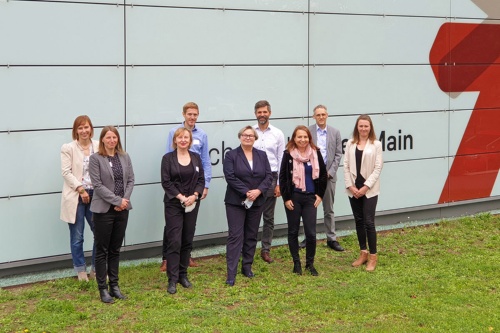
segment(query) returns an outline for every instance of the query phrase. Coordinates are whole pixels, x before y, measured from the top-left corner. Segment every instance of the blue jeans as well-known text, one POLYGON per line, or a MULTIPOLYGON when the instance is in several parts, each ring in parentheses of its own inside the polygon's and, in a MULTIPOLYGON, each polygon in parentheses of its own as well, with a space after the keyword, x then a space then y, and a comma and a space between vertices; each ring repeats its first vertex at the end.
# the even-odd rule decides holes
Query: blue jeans
MULTIPOLYGON (((84 204, 79 196, 76 215, 76 219, 74 224, 69 223, 70 235, 70 244, 73 263, 74 268, 75 272, 82 272, 86 271, 86 265, 84 253, 83 248, 84 236, 85 218, 90 226, 92 232, 94 232, 94 223, 92 217, 92 213, 90 210, 90 203, 84 204)), ((95 267, 95 243, 93 244, 92 259, 92 267, 95 267)))

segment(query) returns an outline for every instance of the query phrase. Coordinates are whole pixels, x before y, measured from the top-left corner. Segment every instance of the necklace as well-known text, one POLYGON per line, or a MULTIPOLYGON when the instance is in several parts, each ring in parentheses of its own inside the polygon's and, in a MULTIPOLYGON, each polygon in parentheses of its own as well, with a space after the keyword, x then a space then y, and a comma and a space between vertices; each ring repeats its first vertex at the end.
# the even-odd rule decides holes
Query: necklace
POLYGON ((92 143, 91 141, 86 147, 82 147, 78 141, 76 142, 78 143, 76 143, 80 150, 82 151, 89 150, 90 147, 92 143))

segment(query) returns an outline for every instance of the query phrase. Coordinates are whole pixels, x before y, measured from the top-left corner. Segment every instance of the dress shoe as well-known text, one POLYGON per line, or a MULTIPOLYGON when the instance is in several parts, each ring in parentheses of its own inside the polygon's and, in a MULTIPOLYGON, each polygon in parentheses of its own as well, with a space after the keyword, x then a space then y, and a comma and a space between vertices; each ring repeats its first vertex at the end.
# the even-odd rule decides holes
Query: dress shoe
POLYGON ((160 269, 161 272, 166 272, 167 268, 167 260, 162 260, 162 263, 160 269))
POLYGON ((311 263, 310 265, 306 265, 305 269, 310 272, 311 275, 314 276, 318 276, 319 274, 315 268, 311 263))
POLYGON ((78 272, 77 275, 78 276, 78 280, 83 282, 87 282, 89 281, 88 278, 86 271, 81 271, 83 272, 78 272))
POLYGON ((191 284, 187 277, 180 277, 179 279, 179 283, 185 288, 191 288, 192 286, 192 282, 191 284))
POLYGON ((327 246, 336 251, 341 252, 346 250, 340 245, 338 241, 327 241, 327 246))
POLYGON ((304 249, 306 246, 306 239, 305 239, 299 243, 299 247, 300 249, 304 249))
POLYGON ((360 255, 358 259, 352 263, 353 268, 354 267, 358 267, 362 265, 368 261, 368 251, 366 250, 361 250, 360 253, 360 255))
POLYGON ((114 301, 112 297, 110 295, 107 289, 101 289, 99 290, 100 296, 100 298, 102 302, 111 304, 115 302, 114 301))
POLYGON ((270 256, 269 252, 261 252, 261 256, 264 261, 270 264, 271 263, 274 261, 270 256))
POLYGON ((168 285, 167 292, 170 294, 175 294, 177 291, 176 287, 176 283, 174 282, 169 282, 168 285))
POLYGON ((253 270, 242 270, 242 274, 248 278, 252 278, 256 275, 251 271, 253 270))
POLYGON ((193 260, 193 258, 190 258, 189 265, 189 267, 198 267, 199 265, 198 263, 193 260))
POLYGON ((377 263, 377 258, 378 260, 377 254, 369 254, 368 261, 367 265, 366 270, 367 271, 371 272, 375 270, 377 263))
POLYGON ((293 273, 297 274, 298 275, 302 275, 302 270, 300 261, 296 262, 294 262, 293 273))
POLYGON ((127 298, 126 296, 122 294, 118 286, 110 286, 109 295, 113 297, 118 299, 122 299, 122 300, 127 298))
POLYGON ((232 286, 230 287, 234 286, 235 282, 235 280, 233 279, 227 279, 225 283, 229 286, 232 286))

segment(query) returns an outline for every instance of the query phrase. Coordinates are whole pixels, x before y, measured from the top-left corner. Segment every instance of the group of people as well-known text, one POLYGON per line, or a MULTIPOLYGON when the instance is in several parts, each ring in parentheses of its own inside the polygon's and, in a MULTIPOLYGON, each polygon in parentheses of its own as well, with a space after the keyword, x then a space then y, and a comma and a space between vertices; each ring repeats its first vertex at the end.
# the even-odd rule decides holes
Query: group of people
MULTIPOLYGON (((293 273, 301 275, 303 271, 298 249, 305 247, 305 270, 314 276, 318 275, 314 262, 316 247, 316 225, 317 207, 323 202, 324 223, 328 247, 336 251, 345 251, 336 238, 333 207, 338 169, 342 155, 342 141, 339 130, 327 125, 328 113, 324 105, 315 106, 313 117, 317 123, 310 126, 297 126, 286 146, 283 132, 270 124, 271 106, 268 101, 262 100, 255 104, 256 125, 243 127, 238 133, 240 146, 225 153, 223 167, 227 187, 224 199, 228 226, 228 235, 226 249, 227 285, 234 286, 241 256, 241 273, 248 278, 253 278, 252 266, 256 249, 260 220, 263 219, 261 258, 269 264, 274 261, 270 254, 274 228, 274 215, 277 198, 282 197, 288 225, 288 244, 293 263, 293 273), (306 238, 300 244, 298 239, 301 219, 306 238)), ((112 126, 104 126, 98 142, 93 140, 93 126, 88 116, 78 116, 73 124, 73 141, 62 146, 61 153, 62 174, 64 179, 60 219, 69 223, 71 251, 74 268, 79 280, 88 281, 83 248, 83 233, 86 219, 95 236, 90 277, 96 277, 101 300, 106 303, 113 303, 114 298, 125 299, 118 285, 119 252, 124 238, 134 181, 133 168, 129 157, 122 148, 118 131, 112 126)), ((198 104, 189 101, 183 108, 184 122, 170 130, 166 152, 161 161, 161 183, 164 190, 164 209, 163 258, 160 270, 166 272, 168 279, 167 293, 177 293, 177 284, 190 289, 192 285, 188 278, 188 267, 196 264, 191 257, 197 217, 201 201, 207 196, 211 178, 211 167, 206 133, 196 125, 199 114, 198 104)), ((356 121, 352 137, 345 148, 344 167, 345 187, 354 216, 361 256, 351 264, 356 268, 366 263, 366 271, 374 271, 377 263, 377 240, 374 220, 379 189, 379 178, 383 164, 381 143, 377 140, 370 117, 362 114, 356 121)))

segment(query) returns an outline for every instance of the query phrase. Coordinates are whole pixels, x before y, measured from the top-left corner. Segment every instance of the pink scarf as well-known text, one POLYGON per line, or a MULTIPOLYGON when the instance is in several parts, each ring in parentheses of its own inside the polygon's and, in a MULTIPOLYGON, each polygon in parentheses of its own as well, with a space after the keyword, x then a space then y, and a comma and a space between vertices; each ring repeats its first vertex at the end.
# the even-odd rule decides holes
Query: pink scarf
POLYGON ((302 156, 299 151, 295 148, 290 151, 290 155, 292 156, 293 160, 293 176, 292 180, 296 187, 304 191, 306 190, 305 177, 305 169, 303 163, 310 161, 312 166, 312 178, 316 180, 319 176, 319 165, 318 161, 317 152, 312 149, 311 146, 308 146, 305 152, 305 156, 302 156))

